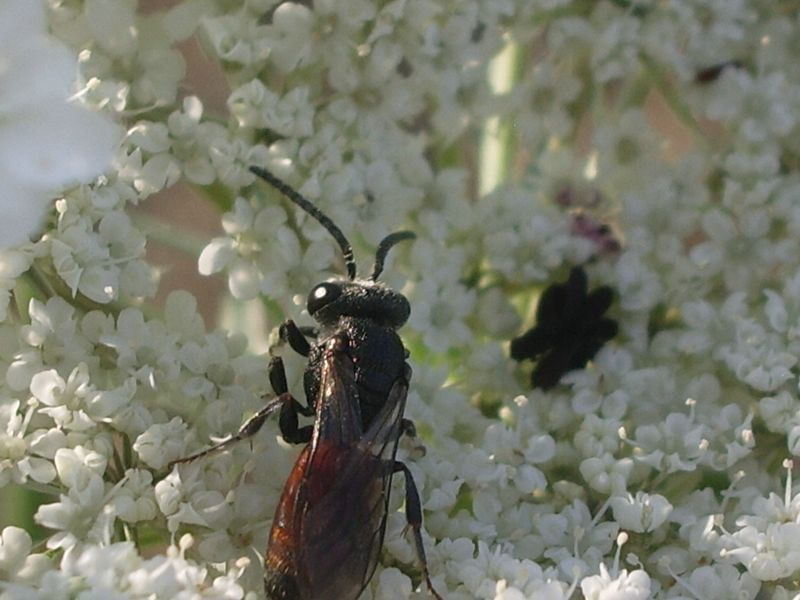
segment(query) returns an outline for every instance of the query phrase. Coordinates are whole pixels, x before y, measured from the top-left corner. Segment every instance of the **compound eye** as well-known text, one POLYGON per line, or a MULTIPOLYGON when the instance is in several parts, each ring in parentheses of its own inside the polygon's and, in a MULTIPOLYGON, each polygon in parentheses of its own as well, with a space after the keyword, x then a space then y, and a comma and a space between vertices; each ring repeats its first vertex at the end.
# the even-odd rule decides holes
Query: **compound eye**
POLYGON ((339 297, 342 292, 341 286, 335 283, 328 282, 320 284, 313 288, 309 294, 307 301, 307 307, 310 315, 314 315, 319 310, 339 297))

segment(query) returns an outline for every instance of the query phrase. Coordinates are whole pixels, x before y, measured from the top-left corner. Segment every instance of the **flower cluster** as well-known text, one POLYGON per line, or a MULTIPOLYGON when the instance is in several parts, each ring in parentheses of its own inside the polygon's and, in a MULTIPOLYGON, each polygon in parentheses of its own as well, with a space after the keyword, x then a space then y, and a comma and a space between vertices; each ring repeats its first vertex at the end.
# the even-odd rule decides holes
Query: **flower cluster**
MULTIPOLYGON (((558 0, 314 0, 181 0, 164 4, 126 0, 0 0, 0 166, 9 230, 0 261, 0 493, 37 491, 33 531, 11 524, 0 532, 0 598, 258 598, 263 591, 261 563, 270 520, 298 449, 283 442, 273 421, 251 439, 187 464, 168 465, 234 432, 269 399, 268 357, 253 350, 269 344, 285 358, 291 391, 301 400, 303 359, 277 347, 278 329, 284 318, 311 325, 301 303, 313 285, 343 271, 339 248, 320 224, 257 181, 249 167, 264 167, 291 184, 329 216, 351 240, 362 274, 379 241, 392 231, 413 230, 418 238, 392 250, 381 281, 408 296, 413 312, 401 332, 414 374, 404 416, 415 421, 419 440, 401 439, 398 453, 417 481, 424 513, 423 536, 433 586, 450 600, 587 600, 799 598, 793 590, 800 575, 800 496, 791 476, 800 444, 800 28, 792 3, 716 0, 676 3, 558 0), (190 255, 202 275, 226 277, 225 315, 248 313, 245 325, 204 312, 204 299, 166 286, 149 250, 156 239, 190 255), (198 244, 185 218, 164 227, 148 213, 182 188, 219 215, 219 230, 198 244), (534 389, 512 357, 539 358, 534 389), (520 343, 506 343, 536 322, 520 343)), ((401 600, 426 597, 397 476, 390 499, 384 547, 363 598, 401 600)))

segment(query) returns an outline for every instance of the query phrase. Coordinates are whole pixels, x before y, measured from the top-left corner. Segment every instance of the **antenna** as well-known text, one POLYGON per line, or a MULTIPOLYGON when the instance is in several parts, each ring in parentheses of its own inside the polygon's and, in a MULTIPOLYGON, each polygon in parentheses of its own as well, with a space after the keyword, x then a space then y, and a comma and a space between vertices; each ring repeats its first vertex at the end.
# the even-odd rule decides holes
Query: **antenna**
POLYGON ((388 252, 393 246, 402 241, 415 238, 416 236, 412 231, 399 231, 388 235, 380 242, 377 250, 372 274, 369 279, 375 282, 383 270, 384 266, 384 262, 388 252))
MULTIPOLYGON (((342 251, 349 279, 354 280, 356 276, 356 266, 351 245, 340 229, 335 225, 331 219, 309 201, 283 181, 265 169, 255 166, 250 166, 249 170, 265 181, 314 218, 333 236, 342 251)), ((378 250, 379 255, 384 244, 392 235, 389 235, 382 243, 378 250)), ((383 252, 384 258, 388 247, 383 252)), ((393 242, 388 245, 390 246, 397 242, 393 242)), ((383 261, 381 259, 381 271, 383 261)), ((376 269, 377 267, 377 256, 376 258, 376 269)))

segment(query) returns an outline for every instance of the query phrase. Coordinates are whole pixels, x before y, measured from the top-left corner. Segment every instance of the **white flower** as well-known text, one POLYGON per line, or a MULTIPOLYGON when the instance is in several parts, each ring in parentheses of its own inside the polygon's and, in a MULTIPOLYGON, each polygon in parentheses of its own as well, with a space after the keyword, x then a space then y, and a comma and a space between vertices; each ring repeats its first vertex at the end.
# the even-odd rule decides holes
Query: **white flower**
POLYGON ((10 575, 15 574, 22 565, 30 552, 32 548, 32 542, 28 533, 23 529, 16 527, 5 527, 0 535, 0 571, 6 575, 5 580, 10 575))
POLYGON ((122 487, 118 489, 113 501, 116 513, 122 520, 131 523, 142 521, 150 521, 156 517, 158 508, 156 502, 152 483, 153 477, 150 471, 130 469, 125 474, 126 479, 122 487))
POLYGON ((635 171, 642 168, 650 158, 652 152, 657 151, 659 146, 659 138, 655 135, 644 113, 637 109, 629 109, 619 115, 616 119, 600 124, 594 138, 595 148, 597 153, 598 171, 598 176, 602 178, 606 177, 614 181, 625 177, 629 170, 635 171))
POLYGON ((478 222, 484 222, 486 230, 483 234, 484 251, 492 267, 517 285, 544 281, 550 272, 567 263, 581 263, 592 254, 592 244, 587 240, 571 235, 569 219, 550 205, 546 204, 536 191, 518 189, 499 189, 483 200, 479 207, 478 222))
POLYGON ((623 252, 615 264, 615 281, 613 286, 620 300, 621 307, 626 310, 644 312, 653 308, 657 303, 663 293, 663 285, 656 273, 643 262, 641 256, 633 252, 623 252))
POLYGON ((412 589, 412 584, 409 577, 395 568, 386 568, 377 577, 377 590, 375 593, 375 600, 407 600, 411 597, 412 589))
POLYGON ((155 294, 155 271, 143 261, 145 248, 145 236, 133 224, 129 216, 122 212, 121 207, 132 191, 120 184, 112 187, 97 188, 94 193, 82 188, 75 190, 56 202, 58 217, 58 229, 48 234, 48 251, 58 274, 74 295, 79 292, 97 302, 105 304, 115 299, 121 294, 133 297, 146 297, 155 294), (96 207, 96 202, 101 203, 101 207, 96 207))
MULTIPOLYGON (((612 452, 616 449, 619 442, 619 429, 622 423, 616 419, 602 419, 595 414, 588 413, 582 423, 580 429, 575 436, 575 444, 585 457, 597 457, 606 452, 612 452)), ((595 395, 591 389, 583 389, 578 392, 573 400, 573 404, 578 404, 579 399, 595 395)), ((601 399, 596 399, 598 406, 601 399)))
MULTIPOLYGON (((497 594, 507 590, 511 593, 521 592, 524 598, 540 598, 544 600, 566 600, 569 596, 567 584, 557 579, 553 570, 544 570, 533 561, 517 559, 498 548, 492 549, 484 542, 479 542, 476 549, 474 544, 465 539, 456 540, 446 549, 453 554, 451 560, 459 580, 463 581, 470 597, 493 600, 497 594)), ((443 541, 439 546, 448 546, 448 541, 443 541)))
POLYGON ((615 494, 623 492, 626 488, 635 461, 628 459, 616 459, 610 454, 606 453, 599 457, 586 458, 579 466, 581 474, 591 487, 600 493, 609 494, 615 494))
POLYGON ((772 139, 787 135, 792 129, 797 119, 793 109, 798 100, 795 83, 789 81, 784 73, 780 71, 769 72, 760 76, 755 76, 744 69, 732 69, 721 79, 719 92, 709 99, 706 110, 709 117, 715 119, 738 122, 738 135, 748 144, 762 144, 772 139))
POLYGON ((592 31, 588 41, 591 45, 591 68, 592 76, 599 82, 607 82, 627 76, 638 67, 639 39, 641 35, 641 27, 640 20, 624 12, 609 14, 615 9, 610 6, 603 6, 593 14, 596 29, 592 31))
POLYGON ((706 239, 692 248, 689 256, 707 277, 721 274, 729 290, 733 291, 753 288, 760 280, 760 268, 771 268, 781 263, 784 255, 793 251, 792 246, 787 246, 784 241, 775 242, 767 233, 772 224, 772 216, 762 207, 738 207, 738 201, 735 212, 714 208, 702 216, 703 233, 706 239))
POLYGON ((84 409, 89 397, 94 395, 94 389, 89 382, 88 368, 84 362, 73 370, 67 381, 61 378, 55 370, 42 371, 33 376, 30 386, 31 392, 45 407, 40 409, 40 413, 49 415, 58 427, 78 431, 91 429, 95 425, 93 420, 87 415, 84 409))
POLYGON ((787 424, 790 424, 790 418, 794 415, 796 399, 791 396, 787 391, 781 391, 775 396, 761 398, 758 405, 760 417, 764 420, 769 430, 773 432, 785 432, 787 424))
POLYGON ((408 295, 413 307, 408 325, 422 334, 426 346, 440 353, 450 347, 468 343, 472 336, 464 319, 472 310, 476 302, 476 295, 474 291, 460 285, 458 281, 466 259, 464 252, 457 248, 451 248, 444 252, 444 248, 417 239, 411 251, 415 263, 421 267, 418 271, 424 277, 419 281, 409 285, 410 290, 408 295))
MULTIPOLYGON (((767 3, 739 0, 640 2, 368 0, 188 0, 141 12, 135 0, 5 1, 3 9, 39 19, 18 32, 0 19, 0 148, 11 96, 41 112, 42 89, 61 81, 60 104, 77 77, 81 103, 116 112, 129 130, 107 176, 64 193, 41 240, 0 255, 0 485, 39 488, 52 496, 35 518, 50 529, 47 556, 32 554, 29 536, 13 528, 0 535, 0 599, 232 599, 262 594, 262 560, 243 560, 263 551, 270 519, 299 449, 279 444, 276 418, 251 440, 164 473, 167 463, 234 431, 269 398, 268 358, 248 350, 277 337, 277 324, 286 317, 311 325, 302 303, 310 288, 341 267, 341 253, 325 229, 248 171, 261 164, 297 187, 343 230, 362 268, 387 232, 409 228, 418 238, 391 251, 382 282, 409 295, 412 316, 401 332, 414 372, 404 414, 417 424, 418 439, 402 436, 397 449, 417 483, 424 515, 422 534, 434 587, 445 597, 461 600, 631 600, 693 597, 789 600, 797 574, 800 501, 790 481, 783 498, 769 494, 778 478, 775 452, 800 453, 800 404, 797 381, 800 346, 800 117, 799 21, 767 3), (530 392, 506 345, 518 326, 534 317, 537 294, 573 266, 590 264, 596 280, 612 288, 619 335, 553 390, 530 392), (197 264, 202 274, 223 273, 233 299, 252 300, 240 335, 226 334, 190 293, 171 293, 165 305, 139 301, 156 293, 157 273, 147 255, 158 240, 192 251, 197 245, 184 224, 148 240, 148 219, 135 204, 163 202, 177 180, 198 190, 221 215, 222 232, 209 235, 197 264), (35 39, 43 39, 42 5, 47 7, 49 31, 81 54, 27 78, 3 59, 35 60, 35 39), (186 43, 201 22, 220 97, 204 93, 186 43), (481 193, 495 168, 501 182, 489 196, 481 193), (22 40, 7 56, 4 44, 22 40)), ((425 595, 404 509, 403 480, 394 478, 384 548, 364 597, 403 600, 425 595)), ((302 402, 306 358, 282 349, 292 393, 302 402)), ((43 170, 32 163, 9 180, 43 170)))
MULTIPOLYGON (((130 0, 89 0, 83 6, 82 15, 89 30, 86 35, 97 41, 89 52, 81 54, 81 72, 86 81, 86 94, 88 102, 102 106, 109 104, 119 110, 144 107, 150 109, 171 104, 175 101, 180 83, 185 74, 185 61, 174 45, 192 34, 202 14, 196 5, 186 4, 156 15, 136 15, 136 2, 130 0), (119 63, 125 64, 124 75, 118 68, 119 63)), ((86 44, 85 39, 79 38, 79 43, 86 44)))
POLYGON ((104 474, 107 463, 107 459, 97 452, 79 446, 73 449, 63 448, 57 451, 54 458, 55 465, 59 475, 59 479, 68 487, 82 489, 90 485, 90 480, 95 476, 104 474))
POLYGON ((205 490, 202 481, 198 476, 199 465, 189 465, 179 473, 175 470, 164 479, 157 483, 155 487, 155 495, 158 506, 162 513, 167 516, 168 530, 174 533, 181 524, 202 525, 208 527, 227 527, 230 523, 231 513, 227 498, 217 490, 205 490))
POLYGON ((569 113, 568 106, 577 97, 581 90, 581 81, 567 72, 559 72, 551 62, 544 62, 537 65, 530 77, 519 86, 511 91, 511 100, 519 112, 515 116, 516 126, 527 142, 533 145, 545 142, 550 135, 560 138, 569 133, 575 124, 569 113))
POLYGON ((34 258, 33 253, 28 253, 13 249, 2 249, 0 252, 0 322, 5 321, 8 315, 8 306, 11 299, 11 292, 15 286, 17 278, 28 270, 34 258))
POLYGON ((754 388, 763 392, 775 390, 794 377, 791 370, 798 362, 798 358, 776 342, 775 336, 754 319, 742 318, 735 322, 735 338, 729 343, 722 344, 718 351, 720 355, 737 377, 754 388))
MULTIPOLYGON (((0 599, 13 598, 13 592, 9 597, 8 590, 16 589, 15 585, 35 584, 44 578, 53 567, 50 558, 44 554, 30 554, 33 546, 30 536, 25 530, 17 527, 10 526, 3 529, 0 535, 0 580, 4 582, 0 589, 0 599)), ((49 596, 54 598, 58 596, 49 596)))
POLYGON ((177 356, 177 335, 167 329, 161 321, 146 321, 142 313, 136 308, 125 308, 117 318, 115 330, 103 332, 98 342, 116 352, 116 365, 147 387, 154 388, 163 383, 172 381, 178 377, 180 368, 177 356))
POLYGON ((14 245, 25 241, 40 226, 49 201, 59 190, 96 177, 109 166, 114 149, 120 138, 120 130, 106 118, 83 108, 70 99, 77 63, 68 50, 47 34, 43 1, 7 0, 0 7, 0 178, 3 182, 5 204, 1 238, 4 246, 14 245))
POLYGON ((636 453, 634 457, 636 461, 645 463, 656 469, 670 472, 679 471, 694 471, 697 467, 697 463, 704 457, 706 450, 706 445, 704 441, 706 433, 706 427, 700 424, 695 423, 692 418, 681 413, 670 413, 660 425, 642 425, 636 429, 635 438, 640 451, 636 453))
MULTIPOLYGON (((225 61, 247 65, 254 64, 262 64, 270 54, 271 49, 266 36, 266 28, 258 22, 258 16, 247 10, 240 10, 217 17, 203 19, 203 26, 217 55, 225 61)), ((292 38, 286 41, 299 43, 303 41, 292 38)), ((282 3, 281 7, 288 6, 282 3)))
POLYGON ((733 536, 736 546, 725 554, 733 556, 746 567, 749 573, 755 578, 762 581, 772 581, 790 576, 800 568, 800 545, 798 541, 800 537, 800 524, 794 523, 769 523, 763 531, 751 526, 742 527, 733 536))
MULTIPOLYGON (((76 482, 74 487, 69 488, 68 493, 60 495, 59 502, 41 505, 35 515, 35 521, 42 526, 58 531, 46 540, 48 548, 68 548, 84 540, 102 542, 109 539, 113 518, 111 512, 104 512, 106 499, 104 482, 99 475, 81 468, 81 474, 87 478, 76 482)), ((69 482, 68 476, 71 472, 67 466, 65 477, 69 482)))
MULTIPOLYGON (((4 599, 20 598, 66 600, 71 585, 80 588, 80 598, 119 600, 132 598, 158 600, 185 599, 192 598, 212 600, 241 600, 245 595, 238 582, 248 561, 244 559, 215 572, 217 576, 211 576, 206 568, 185 558, 186 550, 192 545, 191 536, 181 538, 179 547, 169 546, 165 553, 146 559, 139 555, 132 541, 110 544, 85 544, 63 555, 59 570, 46 570, 53 565, 39 565, 39 577, 32 580, 16 578, 12 584, 4 584, 0 596, 4 599)), ((29 555, 28 563, 38 555, 29 555)))
POLYGON ((256 79, 235 91, 229 96, 228 104, 232 114, 238 118, 240 126, 266 128, 287 137, 301 138, 310 136, 313 132, 314 109, 309 100, 309 89, 305 87, 298 87, 282 97, 270 91, 260 80, 256 79))
POLYGON ((154 469, 162 469, 169 462, 183 457, 186 449, 187 427, 179 417, 174 417, 170 422, 154 424, 138 437, 133 444, 133 448, 138 454, 142 461, 154 469))
POLYGON ((494 600, 525 600, 525 596, 523 592, 514 587, 508 587, 506 580, 500 580, 497 584, 496 591, 496 595, 494 596, 494 600))
POLYGON ((600 574, 584 578, 581 582, 581 589, 586 600, 645 600, 651 597, 651 585, 650 578, 644 570, 638 569, 629 574, 627 570, 623 570, 613 577, 609 573, 604 564, 600 563, 600 574))
POLYGON ((628 494, 623 497, 618 496, 610 499, 610 503, 615 519, 623 529, 640 533, 653 531, 665 523, 672 511, 672 506, 665 497, 658 494, 648 494, 639 490, 635 496, 628 494))
POLYGON ((12 481, 23 484, 29 477, 40 483, 50 483, 56 476, 56 470, 51 461, 57 449, 66 444, 66 437, 63 432, 57 429, 41 429, 28 434, 26 428, 30 420, 18 412, 20 405, 19 401, 6 402, 0 403, 0 488, 12 481))
POLYGON ((759 582, 748 573, 740 573, 734 565, 716 564, 712 566, 702 566, 692 571, 688 578, 682 577, 680 581, 686 581, 686 588, 708 600, 727 600, 733 598, 744 600, 751 600, 756 597, 760 587, 759 582))
POLYGON ((92 419, 98 422, 118 422, 118 417, 123 409, 131 405, 137 389, 135 379, 129 377, 122 385, 114 389, 98 391, 87 400, 87 404, 86 411, 92 419))
POLYGON ((791 576, 800 568, 800 494, 793 494, 792 485, 792 461, 785 459, 784 464, 787 470, 784 498, 772 493, 767 497, 755 497, 752 506, 752 514, 745 514, 739 517, 736 522, 738 529, 730 533, 724 533, 721 540, 724 545, 723 556, 729 556, 742 563, 754 578, 761 581, 772 581, 791 576))

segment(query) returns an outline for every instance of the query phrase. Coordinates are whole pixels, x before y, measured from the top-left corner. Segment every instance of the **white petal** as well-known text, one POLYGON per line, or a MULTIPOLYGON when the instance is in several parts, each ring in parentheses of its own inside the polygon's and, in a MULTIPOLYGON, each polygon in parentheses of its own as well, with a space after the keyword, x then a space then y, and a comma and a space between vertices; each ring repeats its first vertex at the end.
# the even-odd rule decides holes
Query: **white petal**
POLYGON ((104 116, 89 111, 77 105, 64 103, 51 105, 47 111, 30 111, 15 116, 15 120, 3 124, 0 128, 0 163, 4 171, 13 173, 19 184, 35 189, 56 191, 69 186, 92 179, 103 172, 109 165, 121 137, 121 130, 104 116))
POLYGON ((0 52, 6 47, 14 45, 30 36, 43 33, 46 27, 45 10, 45 3, 41 1, 23 0, 4 0, 0 5, 0 52))
POLYGON ((49 483, 55 479, 56 475, 56 470, 52 462, 44 459, 33 457, 28 458, 29 471, 28 476, 35 481, 39 483, 49 483))
POLYGON ((0 251, 0 280, 12 280, 19 276, 29 268, 32 261, 31 257, 21 252, 8 250, 6 251, 0 251))
POLYGON ((54 369, 36 373, 33 377, 30 384, 30 391, 41 402, 49 406, 55 406, 60 404, 60 398, 56 398, 56 390, 59 394, 65 390, 65 382, 54 369))
POLYGON ((88 27, 94 39, 106 50, 112 55, 124 57, 132 52, 136 47, 135 16, 135 3, 129 1, 111 0, 86 0, 83 13, 86 17, 88 27))
POLYGON ((14 572, 22 563, 31 551, 32 545, 32 541, 29 534, 24 530, 17 527, 10 526, 3 529, 2 534, 0 534, 0 567, 6 572, 14 572))
MULTIPOLYGON (((10 247, 30 241, 41 228, 50 205, 48 200, 39 189, 32 189, 19 185, 15 185, 0 166, 0 210, 2 214, 0 221, 0 247, 10 247)), ((15 265, 4 265, 13 269, 15 265)))
POLYGON ((202 251, 198 261, 198 270, 203 275, 209 275, 219 272, 226 266, 236 257, 236 253, 233 247, 233 242, 231 238, 223 237, 219 237, 212 240, 202 251))
POLYGON ((258 270, 255 266, 249 263, 240 262, 230 269, 228 280, 229 289, 235 298, 241 300, 248 300, 256 297, 260 290, 260 278, 258 270))
POLYGON ((72 93, 77 69, 75 56, 66 48, 43 35, 38 35, 33 38, 22 40, 12 48, 5 47, 0 40, 0 114, 16 116, 18 111, 29 111, 33 105, 45 113, 53 103, 66 103, 72 93))

